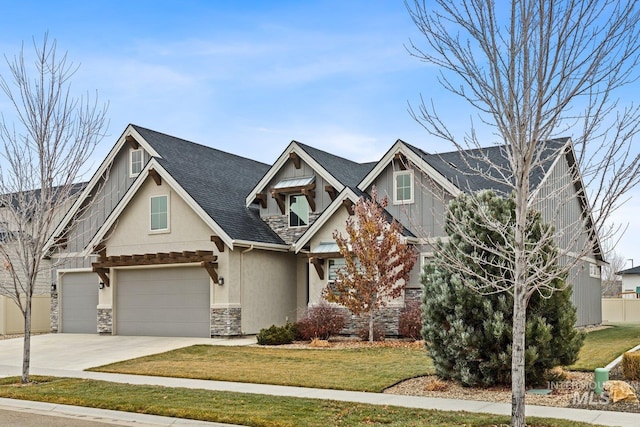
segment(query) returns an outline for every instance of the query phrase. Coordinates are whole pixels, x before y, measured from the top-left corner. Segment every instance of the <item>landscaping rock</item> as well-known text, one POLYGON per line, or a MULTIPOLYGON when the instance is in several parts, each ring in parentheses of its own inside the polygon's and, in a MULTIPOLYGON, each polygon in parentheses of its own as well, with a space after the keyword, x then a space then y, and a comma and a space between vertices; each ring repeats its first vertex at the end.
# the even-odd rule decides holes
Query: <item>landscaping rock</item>
POLYGON ((627 383, 623 381, 615 380, 611 380, 604 383, 604 390, 608 391, 609 397, 614 404, 621 401, 626 402, 631 402, 638 403, 638 400, 633 388, 627 383))

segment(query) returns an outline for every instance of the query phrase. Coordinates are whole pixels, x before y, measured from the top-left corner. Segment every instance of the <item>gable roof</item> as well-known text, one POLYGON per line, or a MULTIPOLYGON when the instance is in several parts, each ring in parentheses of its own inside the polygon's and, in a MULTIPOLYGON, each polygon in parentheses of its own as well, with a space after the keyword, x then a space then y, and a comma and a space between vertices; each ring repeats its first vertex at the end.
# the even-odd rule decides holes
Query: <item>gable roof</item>
POLYGON ((157 161, 193 199, 224 231, 234 241, 253 241, 272 244, 285 244, 279 236, 265 223, 261 220, 258 209, 243 203, 244 198, 251 188, 264 174, 269 169, 269 165, 148 129, 135 125, 131 125, 149 145, 155 149, 160 157, 157 161))
MULTIPOLYGON (((505 146, 495 146, 459 151, 455 151, 436 154, 431 154, 407 143, 403 143, 412 151, 431 166, 440 174, 462 191, 473 193, 483 190, 492 190, 503 196, 511 193, 511 187, 505 183, 505 177, 501 173, 509 173, 509 163, 504 151, 505 146)), ((541 154, 541 164, 533 170, 530 176, 530 187, 532 191, 538 187, 552 167, 569 138, 561 138, 547 141, 541 154)))
POLYGON ((254 187, 246 196, 245 203, 248 207, 254 201, 256 193, 263 192, 268 183, 272 180, 287 161, 291 153, 295 153, 328 183, 334 187, 337 191, 341 191, 346 187, 350 187, 354 188, 365 174, 366 175, 378 162, 359 163, 309 146, 300 142, 293 140, 254 187))

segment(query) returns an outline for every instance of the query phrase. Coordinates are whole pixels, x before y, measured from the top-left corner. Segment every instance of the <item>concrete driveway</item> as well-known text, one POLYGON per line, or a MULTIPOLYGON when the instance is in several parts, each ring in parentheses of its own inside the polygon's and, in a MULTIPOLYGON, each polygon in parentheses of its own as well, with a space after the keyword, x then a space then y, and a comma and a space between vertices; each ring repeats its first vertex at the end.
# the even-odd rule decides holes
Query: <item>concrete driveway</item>
MULTIPOLYGON (((255 343, 255 338, 222 339, 170 337, 112 336, 102 336, 94 334, 45 334, 31 337, 31 362, 30 366, 32 372, 51 370, 81 371, 88 368, 185 347, 196 344, 227 345, 249 345, 255 343)), ((4 376, 15 375, 20 375, 22 363, 23 339, 19 338, 0 340, 0 375, 4 376)))

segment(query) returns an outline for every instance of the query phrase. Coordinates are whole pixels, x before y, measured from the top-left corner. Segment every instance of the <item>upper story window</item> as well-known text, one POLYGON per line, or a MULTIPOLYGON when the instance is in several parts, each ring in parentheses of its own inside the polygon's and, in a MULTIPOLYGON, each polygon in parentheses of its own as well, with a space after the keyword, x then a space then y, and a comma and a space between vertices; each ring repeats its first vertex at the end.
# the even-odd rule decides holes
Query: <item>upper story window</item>
POLYGON ((393 174, 394 185, 393 190, 393 203, 395 204, 414 203, 414 197, 413 172, 409 171, 398 171, 393 174))
POLYGON ((309 222, 309 204, 305 196, 301 194, 294 195, 289 195, 289 227, 300 227, 307 226, 309 222))
POLYGON ((130 152, 130 160, 129 164, 130 168, 130 176, 133 177, 137 176, 142 170, 143 166, 143 149, 131 149, 130 152))
POLYGON ((160 196, 154 196, 150 198, 150 231, 169 231, 169 195, 162 195, 160 196))
POLYGON ((590 263, 589 266, 589 273, 590 277, 595 278, 601 278, 601 273, 600 266, 596 265, 598 264, 590 263))
POLYGON ((346 262, 345 258, 337 258, 333 259, 328 259, 328 271, 327 278, 328 282, 334 282, 337 278, 337 272, 340 268, 343 272, 346 267, 346 262))

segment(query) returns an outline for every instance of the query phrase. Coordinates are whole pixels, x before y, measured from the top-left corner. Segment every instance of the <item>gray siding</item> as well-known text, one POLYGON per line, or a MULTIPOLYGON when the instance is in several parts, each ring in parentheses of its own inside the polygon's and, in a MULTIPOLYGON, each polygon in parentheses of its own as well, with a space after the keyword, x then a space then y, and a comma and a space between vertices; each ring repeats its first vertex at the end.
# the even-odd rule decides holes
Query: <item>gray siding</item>
POLYGON ((316 185, 315 197, 316 209, 314 212, 321 212, 328 207, 331 202, 330 196, 324 189, 326 184, 325 180, 314 170, 302 160, 300 169, 296 169, 292 160, 288 160, 275 176, 267 185, 264 191, 267 196, 267 209, 261 208, 261 217, 267 216, 282 215, 276 202, 271 196, 270 189, 280 181, 284 179, 293 178, 299 178, 312 176, 316 177, 315 183, 316 185))
MULTIPOLYGON (((129 177, 129 146, 125 145, 116 156, 110 169, 94 188, 90 198, 80 210, 80 214, 67 233, 67 247, 63 252, 81 252, 85 247, 126 192, 136 178, 129 177)), ((149 160, 149 154, 144 151, 144 164, 149 160)))
MULTIPOLYGON (((379 198, 386 196, 390 200, 386 210, 395 218, 418 237, 437 237, 444 236, 444 224, 445 206, 441 198, 443 193, 441 189, 437 189, 431 179, 418 170, 413 170, 414 202, 410 203, 393 205, 393 191, 394 183, 393 178, 394 168, 390 163, 379 175, 373 183, 377 188, 379 198)), ((366 192, 371 194, 371 186, 366 192)))

